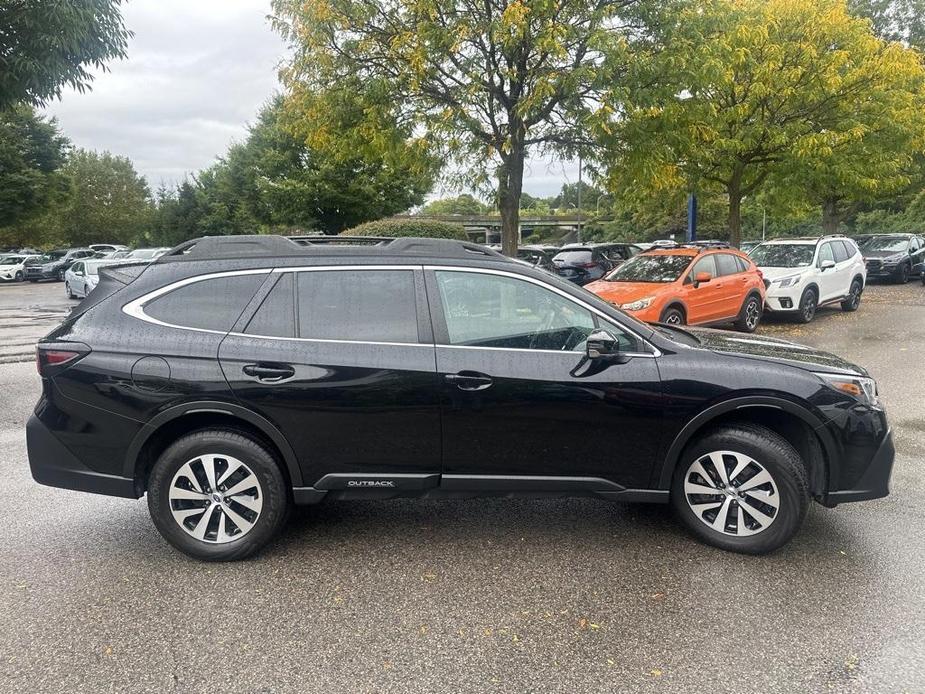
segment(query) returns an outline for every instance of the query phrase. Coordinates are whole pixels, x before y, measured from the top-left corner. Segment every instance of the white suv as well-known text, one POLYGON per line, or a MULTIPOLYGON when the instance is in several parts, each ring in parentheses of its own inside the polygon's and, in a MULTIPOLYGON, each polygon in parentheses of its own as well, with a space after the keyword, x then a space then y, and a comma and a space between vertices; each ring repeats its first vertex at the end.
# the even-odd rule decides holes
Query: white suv
POLYGON ((769 311, 791 313, 801 322, 807 323, 813 319, 819 305, 840 302, 844 311, 857 310, 866 281, 866 267, 859 249, 851 239, 841 236, 826 236, 819 238, 779 239, 762 243, 752 250, 749 255, 764 275, 767 292, 765 308, 769 311))

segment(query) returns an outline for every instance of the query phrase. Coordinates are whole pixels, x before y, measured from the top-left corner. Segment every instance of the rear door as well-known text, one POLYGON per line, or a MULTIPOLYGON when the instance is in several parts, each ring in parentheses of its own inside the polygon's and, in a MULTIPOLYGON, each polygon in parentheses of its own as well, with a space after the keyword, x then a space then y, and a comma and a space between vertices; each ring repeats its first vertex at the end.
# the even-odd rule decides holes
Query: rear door
POLYGON ((717 276, 721 279, 723 291, 720 297, 719 310, 722 318, 732 318, 737 316, 741 310, 748 290, 750 286, 750 278, 742 269, 735 256, 730 253, 715 253, 714 258, 717 269, 717 276))
POLYGON ((344 266, 275 270, 277 280, 259 296, 222 343, 219 353, 222 369, 239 400, 274 423, 288 439, 298 458, 307 484, 312 485, 327 474, 326 488, 345 488, 361 474, 409 473, 413 476, 401 484, 413 485, 440 471, 440 423, 432 332, 427 314, 422 271, 411 266, 344 266))

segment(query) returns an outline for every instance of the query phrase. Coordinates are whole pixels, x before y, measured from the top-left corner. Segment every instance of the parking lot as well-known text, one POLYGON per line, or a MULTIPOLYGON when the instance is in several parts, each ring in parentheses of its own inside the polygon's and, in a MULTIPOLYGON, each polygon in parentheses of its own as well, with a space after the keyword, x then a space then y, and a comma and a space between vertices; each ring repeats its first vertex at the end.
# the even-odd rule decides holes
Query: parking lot
POLYGON ((734 556, 696 543, 673 521, 667 507, 611 504, 593 500, 396 501, 333 503, 298 510, 284 535, 254 560, 214 566, 190 560, 168 546, 149 521, 146 504, 43 487, 31 481, 23 429, 41 386, 30 357, 34 341, 62 318, 70 306, 60 283, 0 286, 0 363, 3 406, 0 412, 0 660, 0 691, 456 692, 461 691, 758 691, 908 692, 925 690, 925 469, 925 376, 925 288, 918 284, 869 286, 857 313, 822 308, 813 323, 804 326, 770 318, 758 331, 827 349, 867 367, 877 379, 894 428, 897 456, 890 498, 831 509, 813 505, 801 533, 781 551, 768 557, 734 556))

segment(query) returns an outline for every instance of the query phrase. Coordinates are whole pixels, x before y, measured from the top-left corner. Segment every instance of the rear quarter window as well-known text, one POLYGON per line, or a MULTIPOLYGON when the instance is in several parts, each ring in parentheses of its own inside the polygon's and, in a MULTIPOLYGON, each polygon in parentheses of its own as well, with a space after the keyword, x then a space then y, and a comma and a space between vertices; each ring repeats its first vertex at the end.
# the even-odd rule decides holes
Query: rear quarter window
POLYGON ((237 275, 200 280, 177 288, 150 301, 143 308, 145 315, 158 321, 175 326, 225 332, 230 329, 266 278, 266 273, 237 275))

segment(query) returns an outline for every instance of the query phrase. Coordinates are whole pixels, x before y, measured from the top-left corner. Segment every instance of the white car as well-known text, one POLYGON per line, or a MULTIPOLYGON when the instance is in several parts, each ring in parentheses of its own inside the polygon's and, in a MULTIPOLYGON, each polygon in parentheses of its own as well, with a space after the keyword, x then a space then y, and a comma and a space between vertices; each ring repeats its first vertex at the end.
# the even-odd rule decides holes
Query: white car
POLYGON ((127 263, 128 261, 124 260, 98 259, 79 260, 70 266, 65 273, 65 292, 67 297, 71 299, 85 298, 97 285, 99 280, 99 269, 127 263))
POLYGON ((11 281, 20 282, 24 280, 24 268, 26 261, 41 257, 37 255, 8 255, 0 259, 0 281, 11 281))
POLYGON ((819 306, 839 302, 844 311, 857 311, 866 282, 867 272, 863 257, 854 241, 845 236, 827 236, 818 238, 777 239, 765 242, 752 249, 749 255, 763 274, 767 290, 765 310, 793 314, 800 322, 807 323, 812 320, 819 306))
POLYGON ((133 250, 125 257, 136 261, 151 261, 159 257, 169 251, 170 247, 159 247, 157 248, 142 248, 133 250))

